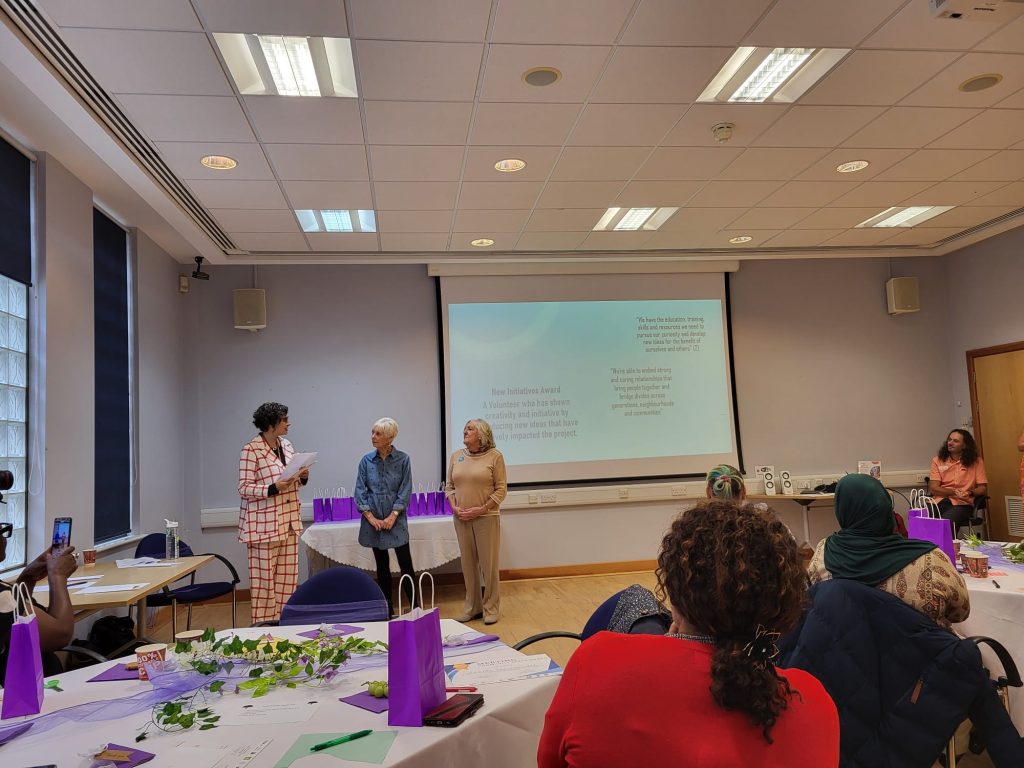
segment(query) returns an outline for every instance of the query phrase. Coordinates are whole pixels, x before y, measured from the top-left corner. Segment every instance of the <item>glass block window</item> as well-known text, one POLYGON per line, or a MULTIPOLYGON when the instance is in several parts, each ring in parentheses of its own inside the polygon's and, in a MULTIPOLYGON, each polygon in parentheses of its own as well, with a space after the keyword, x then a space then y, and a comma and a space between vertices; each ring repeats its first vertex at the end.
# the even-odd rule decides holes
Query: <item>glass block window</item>
POLYGON ((0 520, 14 522, 14 532, 7 546, 7 553, 2 568, 6 570, 25 564, 26 558, 26 500, 27 412, 28 286, 0 274, 0 469, 8 469, 14 474, 14 484, 11 490, 3 494, 6 503, 0 506, 0 520))

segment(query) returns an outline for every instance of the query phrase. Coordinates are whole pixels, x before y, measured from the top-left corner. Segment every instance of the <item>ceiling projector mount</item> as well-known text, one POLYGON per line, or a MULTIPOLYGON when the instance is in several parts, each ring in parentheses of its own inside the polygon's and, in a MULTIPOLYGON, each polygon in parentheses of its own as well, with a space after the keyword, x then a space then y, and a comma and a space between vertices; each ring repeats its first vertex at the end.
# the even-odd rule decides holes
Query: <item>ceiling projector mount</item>
POLYGON ((191 275, 193 279, 202 280, 210 280, 210 275, 202 270, 202 266, 204 259, 202 256, 195 256, 196 268, 191 275))

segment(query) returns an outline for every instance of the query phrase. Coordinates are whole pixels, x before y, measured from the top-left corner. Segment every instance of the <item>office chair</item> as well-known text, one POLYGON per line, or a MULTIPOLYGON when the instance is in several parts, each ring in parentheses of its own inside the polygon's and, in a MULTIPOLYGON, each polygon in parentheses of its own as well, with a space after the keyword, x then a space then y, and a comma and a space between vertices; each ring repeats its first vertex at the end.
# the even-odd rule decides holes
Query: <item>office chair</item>
MULTIPOLYGON (((215 553, 204 553, 214 557, 225 565, 231 574, 231 581, 196 583, 196 572, 190 573, 188 585, 176 588, 164 587, 162 591, 149 595, 146 599, 147 607, 171 606, 172 612, 172 637, 177 634, 177 604, 182 603, 187 605, 187 629, 191 629, 192 611, 193 604, 206 602, 227 594, 231 594, 232 627, 237 627, 237 600, 236 587, 240 580, 238 573, 232 564, 222 555, 215 553)), ((153 533, 145 536, 138 544, 135 553, 135 558, 147 556, 163 558, 165 554, 165 533, 153 533)), ((179 541, 179 552, 182 557, 190 557, 195 555, 185 541, 179 541)), ((143 621, 144 617, 139 616, 138 620, 143 621)))
POLYGON ((383 593, 373 578, 361 570, 347 566, 337 566, 320 572, 301 584, 283 607, 278 624, 283 626, 304 624, 337 623, 356 621, 387 621, 389 617, 388 606, 383 593))
POLYGON ((950 520, 953 527, 953 538, 958 538, 959 529, 966 526, 970 529, 971 533, 975 533, 975 528, 980 528, 980 537, 986 540, 988 531, 987 524, 989 495, 980 495, 974 497, 973 506, 961 505, 954 505, 950 508, 943 509, 941 513, 943 517, 950 520))

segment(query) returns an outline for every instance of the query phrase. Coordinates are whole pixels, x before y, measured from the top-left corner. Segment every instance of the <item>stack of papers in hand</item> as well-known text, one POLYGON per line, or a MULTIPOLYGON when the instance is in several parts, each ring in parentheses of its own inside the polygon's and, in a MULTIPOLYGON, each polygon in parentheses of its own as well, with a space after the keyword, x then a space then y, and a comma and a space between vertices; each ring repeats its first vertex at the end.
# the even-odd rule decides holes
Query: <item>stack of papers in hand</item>
POLYGON ((115 560, 118 568, 155 567, 166 567, 172 565, 172 562, 164 561, 158 559, 150 556, 135 558, 127 558, 115 560))

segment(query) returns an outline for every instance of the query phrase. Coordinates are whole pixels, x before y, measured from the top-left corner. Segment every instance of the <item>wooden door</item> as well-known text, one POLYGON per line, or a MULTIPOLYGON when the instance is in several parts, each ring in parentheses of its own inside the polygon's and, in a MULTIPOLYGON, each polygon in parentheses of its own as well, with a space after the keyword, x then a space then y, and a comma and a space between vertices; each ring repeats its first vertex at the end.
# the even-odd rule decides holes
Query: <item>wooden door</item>
POLYGON ((1017 449, 1017 441, 1024 428, 1024 343, 967 352, 976 440, 983 454, 989 482, 990 507, 989 512, 990 538, 997 540, 1017 540, 1021 537, 1008 537, 1005 502, 1005 495, 1016 496, 1020 494, 1020 467, 1021 455, 1017 449))

